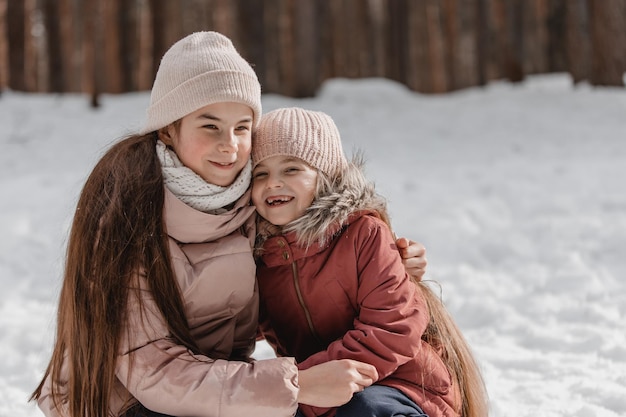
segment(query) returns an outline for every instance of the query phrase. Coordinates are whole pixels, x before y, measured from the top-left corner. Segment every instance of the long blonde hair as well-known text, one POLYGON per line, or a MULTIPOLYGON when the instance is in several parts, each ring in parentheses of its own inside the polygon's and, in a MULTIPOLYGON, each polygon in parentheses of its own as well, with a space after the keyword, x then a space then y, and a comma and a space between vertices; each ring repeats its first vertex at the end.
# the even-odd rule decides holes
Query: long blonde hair
POLYGON ((430 315, 430 320, 422 339, 442 353, 441 354, 443 360, 451 374, 459 389, 461 399, 460 416, 465 417, 487 417, 489 408, 487 393, 481 373, 470 347, 465 338, 441 300, 430 287, 428 282, 413 281, 421 290, 427 303, 430 315))

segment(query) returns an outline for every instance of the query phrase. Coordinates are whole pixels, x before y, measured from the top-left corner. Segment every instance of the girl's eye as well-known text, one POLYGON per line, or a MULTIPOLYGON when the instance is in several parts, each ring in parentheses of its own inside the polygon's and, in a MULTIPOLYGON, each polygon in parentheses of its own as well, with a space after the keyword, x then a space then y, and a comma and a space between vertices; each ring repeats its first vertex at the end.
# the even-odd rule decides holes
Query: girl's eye
POLYGON ((249 130, 249 127, 247 126, 238 126, 236 129, 236 130, 241 131, 245 131, 249 130))
POLYGON ((212 124, 207 124, 209 125, 204 125, 201 127, 208 129, 214 130, 217 129, 217 126, 212 124))
POLYGON ((290 173, 294 173, 299 171, 299 168, 295 167, 289 167, 285 169, 285 172, 290 173))
POLYGON ((252 176, 253 180, 254 180, 263 178, 267 176, 267 173, 263 172, 256 172, 255 174, 254 172, 252 176))

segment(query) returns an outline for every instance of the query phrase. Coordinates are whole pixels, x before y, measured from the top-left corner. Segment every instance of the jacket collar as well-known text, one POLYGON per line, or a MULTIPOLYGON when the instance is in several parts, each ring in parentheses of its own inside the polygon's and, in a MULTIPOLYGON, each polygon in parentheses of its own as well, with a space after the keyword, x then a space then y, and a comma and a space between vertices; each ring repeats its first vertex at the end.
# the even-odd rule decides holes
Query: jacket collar
POLYGON ((249 205, 250 197, 250 190, 246 191, 243 196, 236 201, 232 209, 220 214, 208 214, 194 209, 184 203, 174 196, 174 194, 165 187, 164 218, 168 235, 177 241, 183 243, 197 243, 213 241, 229 234, 243 226, 254 212, 255 208, 249 205))
POLYGON ((289 264, 300 259, 315 255, 323 251, 332 244, 332 237, 341 233, 346 227, 360 218, 367 215, 381 217, 377 211, 369 210, 360 210, 350 214, 343 223, 335 223, 326 230, 330 237, 322 244, 318 241, 308 247, 302 245, 298 243, 298 239, 297 232, 289 232, 284 234, 271 237, 265 241, 263 250, 261 254, 261 259, 266 266, 271 267, 289 264))

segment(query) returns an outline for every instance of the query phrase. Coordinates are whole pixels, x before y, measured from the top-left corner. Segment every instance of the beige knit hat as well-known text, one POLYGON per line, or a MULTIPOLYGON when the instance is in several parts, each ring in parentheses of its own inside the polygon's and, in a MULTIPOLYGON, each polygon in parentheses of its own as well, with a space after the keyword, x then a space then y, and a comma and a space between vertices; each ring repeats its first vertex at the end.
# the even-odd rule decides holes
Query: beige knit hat
POLYGON ((272 156, 293 156, 303 160, 313 167, 333 178, 346 167, 347 163, 342 147, 340 135, 336 125, 330 116, 322 112, 306 110, 301 108, 293 107, 277 109, 266 114, 262 117, 258 127, 253 135, 252 148, 253 166, 272 156))
POLYGON ((198 32, 187 36, 174 44, 163 56, 154 81, 145 123, 140 133, 146 133, 157 130, 207 105, 220 102, 236 102, 245 104, 252 107, 255 125, 261 118, 261 88, 256 74, 248 62, 237 52, 230 39, 216 32, 198 32))

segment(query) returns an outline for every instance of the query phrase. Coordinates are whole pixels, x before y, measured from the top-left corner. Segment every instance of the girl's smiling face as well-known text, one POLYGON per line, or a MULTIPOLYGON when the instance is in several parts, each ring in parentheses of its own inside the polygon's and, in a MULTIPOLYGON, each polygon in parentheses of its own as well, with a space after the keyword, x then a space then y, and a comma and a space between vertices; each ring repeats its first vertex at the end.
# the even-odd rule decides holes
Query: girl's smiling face
POLYGON ((285 225, 301 217, 314 200, 317 183, 318 172, 302 160, 298 158, 278 155, 265 159, 254 168, 252 178, 252 201, 260 215, 274 225, 285 225))
POLYGON ((180 122, 168 126, 161 131, 160 138, 167 145, 172 147, 180 160, 185 166, 191 169, 208 183, 221 186, 230 186, 249 160, 251 149, 251 132, 253 121, 253 112, 251 108, 244 104, 232 102, 222 102, 208 105, 182 118, 180 122))

